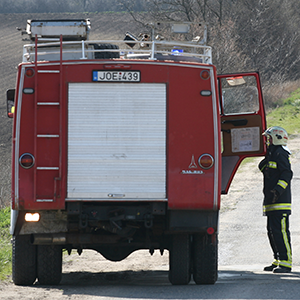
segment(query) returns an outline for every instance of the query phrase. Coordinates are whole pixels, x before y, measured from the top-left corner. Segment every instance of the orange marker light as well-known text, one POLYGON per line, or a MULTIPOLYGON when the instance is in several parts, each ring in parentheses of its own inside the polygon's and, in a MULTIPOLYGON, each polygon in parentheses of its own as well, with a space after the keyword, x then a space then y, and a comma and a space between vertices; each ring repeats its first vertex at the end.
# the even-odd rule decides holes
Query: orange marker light
POLYGON ((200 156, 198 162, 201 168, 206 169, 208 169, 212 167, 214 163, 214 161, 213 157, 209 154, 204 154, 200 156))

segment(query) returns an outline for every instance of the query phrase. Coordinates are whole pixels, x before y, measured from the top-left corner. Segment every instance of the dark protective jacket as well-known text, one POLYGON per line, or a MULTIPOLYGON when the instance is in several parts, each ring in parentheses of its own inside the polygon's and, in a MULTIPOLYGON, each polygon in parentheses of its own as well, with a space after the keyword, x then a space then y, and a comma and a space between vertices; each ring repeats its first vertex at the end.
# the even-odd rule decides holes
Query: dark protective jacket
POLYGON ((291 181, 293 174, 291 167, 289 156, 290 152, 282 146, 272 145, 268 147, 266 156, 259 164, 259 169, 263 172, 264 178, 264 185, 263 189, 264 197, 263 207, 264 211, 264 215, 270 215, 278 213, 282 213, 291 214, 291 181))

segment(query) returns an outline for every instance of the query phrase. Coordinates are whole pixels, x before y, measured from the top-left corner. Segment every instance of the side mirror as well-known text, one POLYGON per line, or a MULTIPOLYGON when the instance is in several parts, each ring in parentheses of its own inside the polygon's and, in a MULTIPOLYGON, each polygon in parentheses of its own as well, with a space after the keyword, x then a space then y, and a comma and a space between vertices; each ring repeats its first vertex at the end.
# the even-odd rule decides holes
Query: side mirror
POLYGON ((15 94, 15 89, 10 89, 6 91, 7 110, 7 115, 9 118, 13 118, 15 110, 14 102, 15 94))

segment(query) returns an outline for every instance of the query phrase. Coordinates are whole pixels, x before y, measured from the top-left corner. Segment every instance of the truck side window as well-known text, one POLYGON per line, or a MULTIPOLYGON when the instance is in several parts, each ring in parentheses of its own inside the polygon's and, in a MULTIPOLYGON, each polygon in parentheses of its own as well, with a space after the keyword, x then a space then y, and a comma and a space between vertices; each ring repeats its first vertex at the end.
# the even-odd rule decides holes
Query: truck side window
POLYGON ((257 85, 256 78, 253 76, 242 77, 244 76, 239 76, 237 77, 230 77, 222 78, 222 98, 223 112, 226 116, 226 114, 240 113, 255 112, 259 110, 259 102, 257 85))

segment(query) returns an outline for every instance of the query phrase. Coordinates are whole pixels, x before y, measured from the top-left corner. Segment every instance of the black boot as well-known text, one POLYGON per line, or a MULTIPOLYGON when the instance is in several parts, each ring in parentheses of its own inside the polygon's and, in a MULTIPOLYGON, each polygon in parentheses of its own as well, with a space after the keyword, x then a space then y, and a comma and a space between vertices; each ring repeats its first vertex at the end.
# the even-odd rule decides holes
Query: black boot
POLYGON ((264 269, 264 271, 268 271, 271 272, 276 268, 279 266, 272 264, 270 266, 266 266, 264 269))
POLYGON ((273 270, 273 273, 289 273, 291 272, 291 268, 280 266, 279 266, 273 270))

